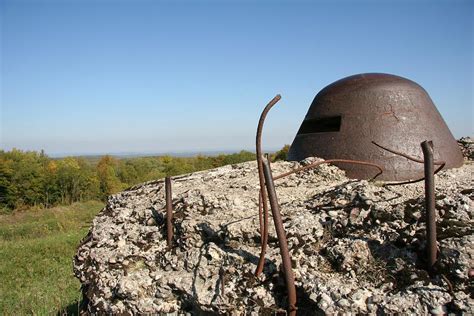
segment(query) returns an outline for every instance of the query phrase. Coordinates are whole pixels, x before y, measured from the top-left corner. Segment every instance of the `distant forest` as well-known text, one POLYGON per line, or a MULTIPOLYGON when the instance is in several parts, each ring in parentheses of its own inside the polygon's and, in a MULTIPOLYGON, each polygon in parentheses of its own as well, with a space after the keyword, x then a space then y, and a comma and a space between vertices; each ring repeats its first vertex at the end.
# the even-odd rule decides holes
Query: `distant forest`
MULTIPOLYGON (((155 179, 209 169, 225 165, 255 160, 255 154, 247 151, 242 151, 238 153, 214 156, 177 157, 165 156, 128 158, 120 159, 107 155, 100 158, 70 157, 55 159, 49 157, 43 152, 14 150, 8 151, 0 150, 0 213, 6 213, 33 206, 46 207, 68 204, 79 201, 96 200, 104 200, 110 195, 136 184, 155 179)), ((273 160, 285 160, 289 146, 285 145, 281 150, 272 155, 273 160)))

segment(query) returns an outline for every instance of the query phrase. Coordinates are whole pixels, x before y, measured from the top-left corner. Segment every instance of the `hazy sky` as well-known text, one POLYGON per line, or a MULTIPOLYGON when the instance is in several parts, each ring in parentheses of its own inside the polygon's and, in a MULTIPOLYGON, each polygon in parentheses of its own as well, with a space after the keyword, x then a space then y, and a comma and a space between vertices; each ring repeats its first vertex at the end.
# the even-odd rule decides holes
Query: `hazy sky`
POLYGON ((67 153, 162 152, 253 149, 257 120, 264 105, 277 93, 282 94, 282 100, 269 114, 264 133, 265 148, 278 148, 292 140, 315 94, 326 85, 348 75, 365 72, 393 73, 416 81, 427 90, 455 136, 473 135, 473 81, 474 65, 473 39, 474 1, 176 1, 82 1, 0 0, 1 38, 1 149, 45 150, 48 154, 67 153))

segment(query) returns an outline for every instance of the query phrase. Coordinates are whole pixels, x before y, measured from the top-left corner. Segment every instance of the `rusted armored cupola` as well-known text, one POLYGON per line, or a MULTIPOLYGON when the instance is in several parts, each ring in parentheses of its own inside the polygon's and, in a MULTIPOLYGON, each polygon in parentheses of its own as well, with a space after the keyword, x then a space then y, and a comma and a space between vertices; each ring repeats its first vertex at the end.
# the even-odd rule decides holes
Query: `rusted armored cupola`
MULTIPOLYGON (((377 179, 390 180, 407 180, 423 177, 423 164, 411 161, 386 149, 423 159, 420 143, 426 140, 432 140, 434 145, 435 160, 446 162, 446 168, 460 167, 463 162, 463 157, 453 136, 426 91, 418 84, 405 78, 388 74, 369 73, 355 75, 342 79, 327 86, 316 95, 290 148, 288 156, 289 160, 301 160, 307 157, 314 156, 330 159, 347 159, 360 160, 375 163, 383 167, 383 174, 377 179)), ((373 177, 377 170, 369 166, 338 163, 337 165, 345 170, 349 177, 362 179, 373 177)))

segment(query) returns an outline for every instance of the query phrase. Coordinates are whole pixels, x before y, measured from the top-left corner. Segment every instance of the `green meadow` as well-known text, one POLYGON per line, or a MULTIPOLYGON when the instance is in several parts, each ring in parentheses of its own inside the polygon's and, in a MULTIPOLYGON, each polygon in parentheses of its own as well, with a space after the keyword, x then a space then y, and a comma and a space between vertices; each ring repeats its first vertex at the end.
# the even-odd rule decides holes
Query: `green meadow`
POLYGON ((103 206, 104 202, 92 201, 74 203, 67 206, 59 206, 48 209, 33 208, 0 216, 0 315, 18 315, 31 314, 40 315, 63 314, 77 314, 78 304, 81 298, 79 281, 74 277, 72 270, 72 260, 78 244, 86 234, 93 218, 103 206))

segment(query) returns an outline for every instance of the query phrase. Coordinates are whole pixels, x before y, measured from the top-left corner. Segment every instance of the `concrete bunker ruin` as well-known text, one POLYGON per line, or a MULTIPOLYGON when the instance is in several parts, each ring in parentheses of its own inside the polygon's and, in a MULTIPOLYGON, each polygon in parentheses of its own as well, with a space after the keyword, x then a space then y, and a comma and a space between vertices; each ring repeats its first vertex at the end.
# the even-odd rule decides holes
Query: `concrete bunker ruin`
MULTIPOLYGON (((453 170, 440 177, 439 194, 447 197, 435 202, 449 212, 437 213, 435 209, 434 165, 445 166, 444 162, 434 161, 431 139, 435 141, 435 154, 442 139, 447 146, 436 157, 447 161, 449 166, 456 166, 457 147, 449 147, 452 136, 424 90, 409 80, 389 75, 370 74, 346 78, 352 84, 339 86, 339 81, 318 93, 292 147, 293 155, 300 136, 307 137, 319 134, 346 133, 336 141, 348 140, 332 160, 310 159, 301 163, 273 162, 263 155, 261 143, 263 126, 267 113, 282 98, 278 94, 265 107, 258 123, 256 139, 257 164, 251 162, 175 177, 173 193, 171 177, 138 185, 111 197, 79 247, 74 262, 74 270, 82 285, 85 312, 121 314, 151 313, 242 314, 279 314, 286 310, 288 315, 324 312, 328 314, 353 312, 391 314, 401 313, 423 314, 473 310, 466 292, 470 285, 472 253, 466 245, 473 244, 469 221, 470 216, 472 164, 466 164, 466 169, 453 170), (347 179, 342 171, 326 164, 339 164, 345 149, 373 150, 367 157, 378 162, 344 159, 346 164, 368 166, 367 175, 382 174, 387 165, 374 159, 404 159, 422 162, 417 166, 425 175, 425 199, 421 198, 421 186, 409 189, 401 182, 381 184, 347 179), (397 131, 380 135, 379 117, 383 124, 388 124, 397 131), (295 175, 317 168, 321 170, 301 177, 295 175), (254 210, 257 206, 259 227, 257 232, 254 210), (376 126, 363 126, 359 135, 356 123, 376 126), (426 243, 420 242, 420 236, 426 231, 426 243), (418 140, 422 141, 423 159, 412 158, 422 156, 418 140), (440 136, 428 127, 445 131, 440 136), (345 95, 349 97, 349 107, 344 108, 345 95), (436 227, 440 227, 441 238, 437 241, 436 227), (426 209, 424 219, 420 211, 424 205, 426 209), (251 188, 258 188, 258 199, 251 188), (277 193, 275 181, 281 179, 277 193), (363 86, 378 77, 373 85, 363 86), (272 219, 275 231, 269 230, 272 219), (284 202, 280 205, 278 194, 284 202)), ((320 141, 320 147, 331 145, 331 138, 320 141)))
MULTIPOLYGON (((378 180, 408 180, 423 177, 423 164, 411 161, 386 149, 388 149, 414 157, 422 157, 420 143, 426 140, 432 140, 435 148, 434 160, 447 162, 445 168, 460 167, 463 163, 462 154, 452 134, 426 91, 418 84, 405 78, 389 74, 367 73, 346 77, 327 86, 316 95, 305 117, 289 150, 288 159, 298 161, 311 156, 321 157, 325 159, 346 159, 366 161, 380 165, 384 169, 378 180)), ((374 176, 374 169, 369 166, 340 163, 334 163, 345 171, 349 178, 366 179, 374 176)))

